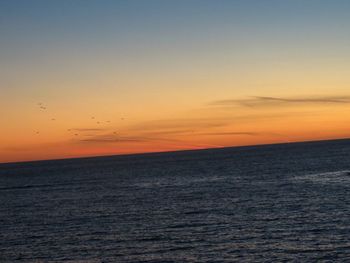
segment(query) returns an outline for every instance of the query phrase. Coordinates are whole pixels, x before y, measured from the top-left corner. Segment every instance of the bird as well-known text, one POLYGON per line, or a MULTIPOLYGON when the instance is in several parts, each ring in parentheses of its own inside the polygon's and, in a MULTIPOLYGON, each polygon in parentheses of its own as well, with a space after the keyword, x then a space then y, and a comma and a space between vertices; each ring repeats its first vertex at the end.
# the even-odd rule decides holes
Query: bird
POLYGON ((55 121, 57 119, 53 118, 52 117, 51 121, 55 121))

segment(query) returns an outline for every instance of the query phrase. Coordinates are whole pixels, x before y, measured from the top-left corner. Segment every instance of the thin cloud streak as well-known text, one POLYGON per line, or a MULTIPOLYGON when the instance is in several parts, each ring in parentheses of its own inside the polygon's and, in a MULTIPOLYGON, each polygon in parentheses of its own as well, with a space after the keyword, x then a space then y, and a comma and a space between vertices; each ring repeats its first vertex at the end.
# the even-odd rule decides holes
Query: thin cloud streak
MULTIPOLYGON (((78 139, 79 142, 88 143, 112 143, 135 142, 150 142, 154 141, 189 143, 188 140, 191 136, 247 136, 272 135, 279 135, 265 132, 239 131, 226 131, 221 132, 216 130, 226 126, 232 125, 235 122, 240 122, 250 120, 250 121, 263 118, 270 118, 274 116, 246 115, 244 116, 227 117, 217 118, 209 118, 175 119, 152 121, 137 124, 124 128, 117 133, 113 132, 109 132, 104 134, 89 134, 88 137, 78 139), (180 139, 183 135, 185 139, 180 139)), ((279 113, 276 117, 282 117, 279 113)), ((81 129, 86 131, 91 129, 81 129)))
POLYGON ((210 132, 206 133, 198 133, 194 135, 200 135, 217 136, 243 136, 241 135, 250 136, 257 136, 262 135, 267 133, 253 132, 210 132))
POLYGON ((145 122, 133 125, 128 127, 129 130, 136 130, 151 131, 158 130, 171 131, 174 129, 185 129, 206 128, 210 128, 219 127, 227 125, 228 118, 191 118, 185 119, 173 119, 157 120, 145 122))
POLYGON ((291 104, 345 104, 350 103, 350 96, 322 96, 316 97, 318 96, 312 97, 280 97, 258 96, 253 96, 253 97, 246 99, 217 100, 209 103, 210 106, 220 106, 227 107, 240 105, 239 106, 253 107, 258 106, 275 106, 291 104))
POLYGON ((86 143, 116 143, 133 142, 137 142, 141 143, 148 142, 157 142, 155 141, 162 142, 180 143, 184 146, 189 147, 197 147, 201 148, 206 147, 223 147, 223 145, 210 144, 202 143, 193 143, 181 140, 175 139, 162 138, 142 137, 135 136, 135 137, 131 136, 129 137, 125 136, 121 137, 113 137, 110 135, 105 135, 101 136, 94 136, 93 138, 85 139, 80 139, 79 142, 86 143))
POLYGON ((97 128, 77 128, 75 129, 71 129, 71 131, 87 132, 96 131, 103 131, 107 129, 97 128))
POLYGON ((84 142, 89 143, 89 142, 94 143, 107 143, 126 142, 142 142, 147 140, 147 138, 137 137, 131 137, 110 135, 108 134, 106 135, 94 135, 89 138, 79 140, 80 142, 84 142))
POLYGON ((81 139, 80 142, 84 142, 101 143, 105 143, 122 142, 141 142, 145 141, 144 139, 140 139, 122 138, 114 138, 116 139, 110 138, 104 138, 106 139, 100 138, 91 138, 87 139, 81 139))

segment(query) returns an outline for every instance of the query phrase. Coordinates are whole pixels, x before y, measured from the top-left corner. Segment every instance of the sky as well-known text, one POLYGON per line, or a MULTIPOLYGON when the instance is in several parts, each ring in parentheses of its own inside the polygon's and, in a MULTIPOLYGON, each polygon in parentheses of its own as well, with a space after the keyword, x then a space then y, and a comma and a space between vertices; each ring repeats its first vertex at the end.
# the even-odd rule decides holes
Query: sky
POLYGON ((102 0, 42 1, 0 0, 0 162, 10 162, 92 156, 195 149, 343 138, 350 137, 350 1, 343 0, 263 0, 171 0, 124 0, 114 1, 102 0))

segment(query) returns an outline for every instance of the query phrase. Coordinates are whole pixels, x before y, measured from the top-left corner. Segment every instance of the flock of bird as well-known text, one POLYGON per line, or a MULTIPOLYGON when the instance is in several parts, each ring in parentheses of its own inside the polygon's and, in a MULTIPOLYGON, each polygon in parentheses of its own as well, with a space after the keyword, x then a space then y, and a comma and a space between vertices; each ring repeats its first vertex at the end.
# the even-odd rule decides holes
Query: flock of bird
MULTIPOLYGON (((46 111, 47 109, 47 105, 46 107, 43 103, 39 102, 38 104, 37 102, 37 105, 41 111, 46 111)), ((96 125, 97 123, 98 125, 104 123, 111 123, 110 119, 105 121, 96 121, 96 125)), ((76 131, 78 129, 67 129, 68 132, 76 131)), ((38 130, 34 132, 37 134, 40 134, 40 131, 38 130)), ((56 118, 51 118, 51 121, 56 121, 56 118)), ((79 136, 79 134, 77 133, 72 134, 75 136, 79 136)), ((92 115, 91 120, 95 120, 95 117, 93 116, 92 115)), ((114 135, 117 135, 117 132, 113 132, 114 135)), ((125 118, 121 118, 122 122, 124 119, 125 118)))

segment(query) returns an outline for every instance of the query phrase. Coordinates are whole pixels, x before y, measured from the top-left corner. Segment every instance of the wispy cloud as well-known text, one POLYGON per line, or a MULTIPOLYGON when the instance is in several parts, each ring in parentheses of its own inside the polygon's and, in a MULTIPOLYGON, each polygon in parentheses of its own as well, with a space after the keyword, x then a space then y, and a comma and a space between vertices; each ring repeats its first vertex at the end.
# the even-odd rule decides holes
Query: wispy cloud
POLYGON ((122 136, 124 137, 109 135, 95 135, 88 138, 78 140, 81 142, 85 142, 90 143, 88 142, 95 143, 107 143, 126 142, 141 142, 149 140, 147 139, 149 138, 135 137, 131 137, 133 136, 128 137, 122 136))
POLYGON ((197 148, 214 147, 223 147, 223 145, 212 144, 202 143, 193 143, 186 141, 177 139, 167 138, 146 137, 138 136, 124 136, 102 135, 98 135, 87 139, 80 139, 79 142, 84 143, 104 143, 113 144, 129 142, 142 143, 163 142, 172 143, 176 145, 181 145, 181 146, 193 148, 193 147, 197 148))
POLYGON ((178 130, 151 130, 145 131, 142 133, 148 136, 166 136, 181 135, 194 133, 195 130, 193 129, 182 129, 178 130))
POLYGON ((257 136, 263 134, 259 132, 209 132, 207 133, 198 133, 195 135, 200 135, 217 136, 243 136, 241 135, 250 136, 257 136))
POLYGON ((244 99, 218 100, 209 103, 210 106, 221 106, 223 107, 238 106, 236 105, 249 107, 264 106, 275 106, 291 104, 343 104, 350 103, 350 96, 321 96, 299 97, 280 97, 258 96, 255 96, 244 99))
POLYGON ((127 126, 117 129, 83 128, 70 129, 73 131, 82 132, 83 139, 81 136, 74 139, 74 141, 84 143, 97 143, 114 144, 132 142, 138 143, 157 142, 179 143, 185 145, 197 147, 198 145, 194 144, 183 138, 186 136, 194 134, 197 131, 210 129, 225 126, 229 124, 231 120, 224 118, 186 118, 180 119, 173 118, 175 119, 166 119, 147 121, 127 126))
MULTIPOLYGON (((208 117, 195 117, 152 120, 125 126, 118 129, 80 128, 74 130, 79 131, 88 131, 92 133, 88 134, 82 134, 74 139, 75 142, 86 144, 106 144, 115 145, 127 143, 136 144, 152 145, 152 143, 160 143, 169 144, 174 146, 193 147, 223 147, 220 145, 198 143, 197 137, 203 137, 244 136, 265 136, 267 132, 246 130, 228 130, 233 124, 237 123, 255 120, 263 118, 280 117, 280 115, 274 116, 264 114, 262 115, 243 115, 208 117)), ((269 133, 268 135, 278 135, 269 133)))
POLYGON ((103 131, 106 129, 100 128, 76 128, 74 129, 70 129, 73 131, 86 132, 88 132, 97 131, 95 132, 99 131, 103 131))
POLYGON ((228 118, 184 118, 182 119, 169 119, 149 121, 133 125, 128 127, 129 130, 133 130, 152 131, 174 131, 174 129, 178 130, 184 130, 182 129, 190 130, 198 128, 209 128, 225 126, 229 122, 228 118))

